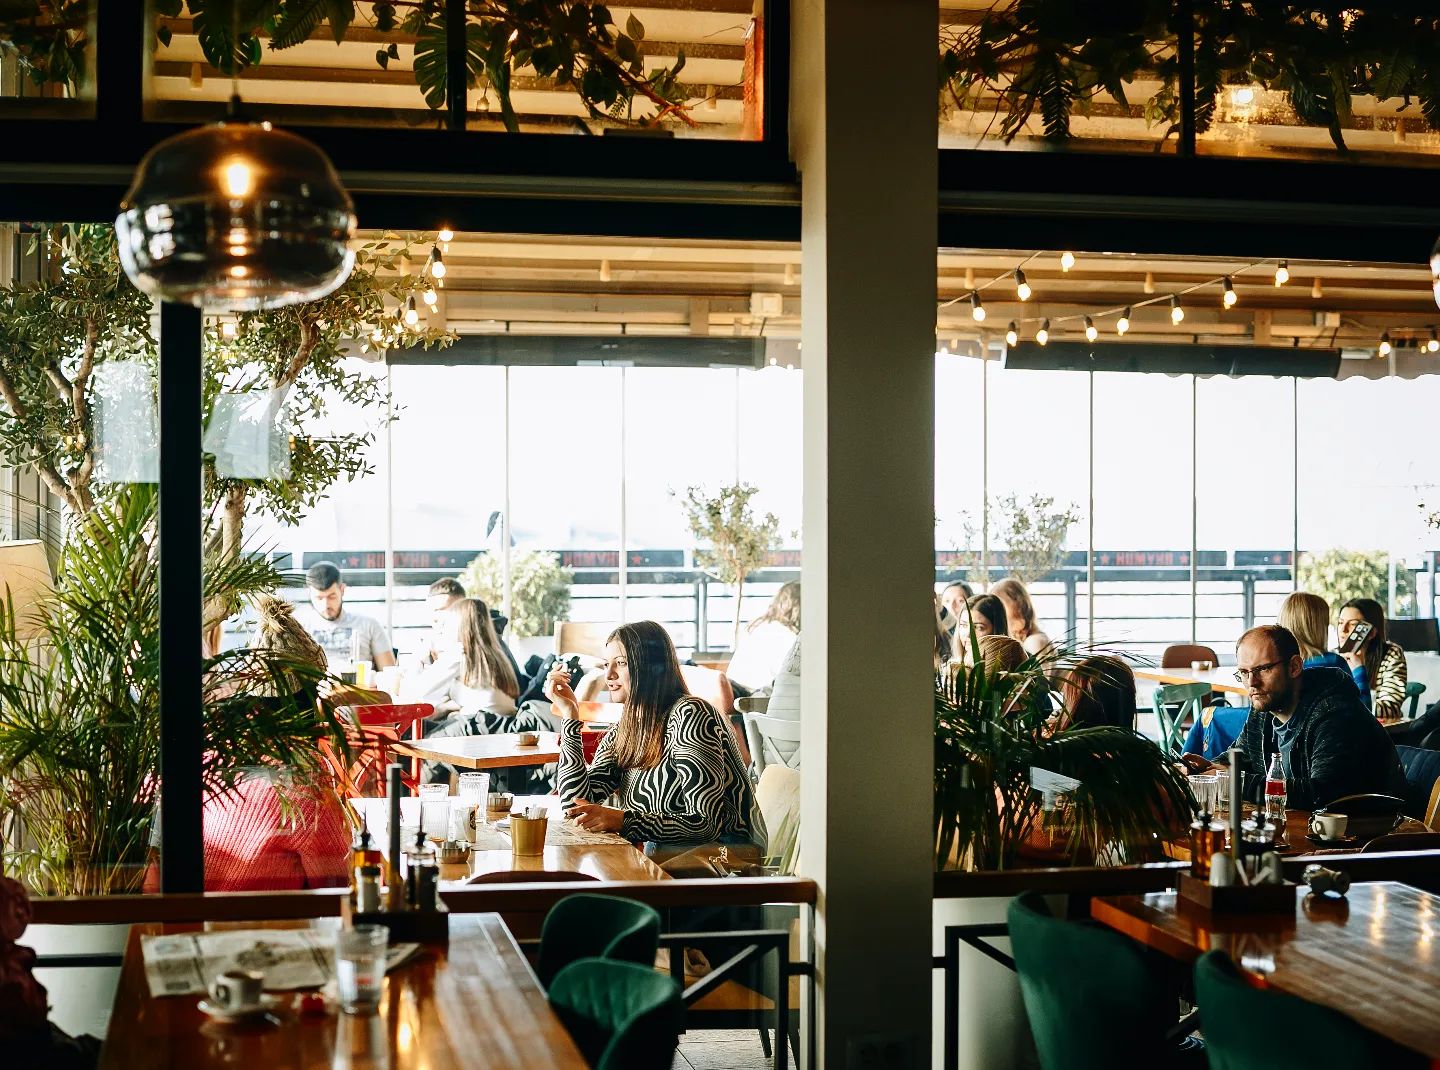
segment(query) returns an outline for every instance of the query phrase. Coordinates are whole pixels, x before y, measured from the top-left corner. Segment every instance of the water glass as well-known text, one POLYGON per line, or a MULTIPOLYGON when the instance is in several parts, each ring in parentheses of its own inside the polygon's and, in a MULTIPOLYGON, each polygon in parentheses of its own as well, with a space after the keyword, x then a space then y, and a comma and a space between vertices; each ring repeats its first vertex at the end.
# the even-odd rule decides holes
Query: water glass
POLYGON ((422 818, 424 829, 428 837, 442 840, 447 833, 450 805, 450 788, 447 784, 421 784, 418 793, 422 809, 422 818))
POLYGON ((1200 810, 1214 814, 1216 805, 1219 777, 1215 774, 1197 774, 1187 777, 1190 789, 1195 798, 1197 806, 1200 810))
POLYGON ((343 929, 337 934, 335 956, 338 998, 345 1012, 353 1014, 372 1012, 379 1003, 385 972, 389 929, 380 925, 361 925, 348 929, 343 929))
POLYGON ((1213 812, 1217 817, 1228 816, 1230 792, 1230 773, 1226 771, 1220 771, 1215 774, 1217 782, 1216 787, 1216 802, 1213 812))
POLYGON ((486 801, 489 791, 490 773, 470 771, 459 774, 458 779, 457 798, 466 805, 483 805, 486 801))

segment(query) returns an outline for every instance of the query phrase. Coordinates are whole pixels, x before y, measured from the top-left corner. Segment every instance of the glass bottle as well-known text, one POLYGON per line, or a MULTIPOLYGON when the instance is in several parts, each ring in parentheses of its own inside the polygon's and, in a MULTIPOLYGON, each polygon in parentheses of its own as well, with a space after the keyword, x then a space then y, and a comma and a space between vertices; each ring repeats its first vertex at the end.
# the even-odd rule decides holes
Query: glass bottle
POLYGON ((350 880, 350 898, 352 909, 358 905, 358 875, 362 867, 371 866, 380 867, 383 861, 381 852, 372 842, 372 837, 368 830, 368 821, 362 819, 362 825, 352 844, 349 870, 350 880))
POLYGON ((1273 756, 1267 771, 1264 794, 1265 808, 1265 815, 1283 835, 1287 797, 1286 779, 1280 753, 1277 751, 1273 756))
POLYGON ((1210 873, 1211 859, 1215 853, 1223 853, 1225 849, 1226 826, 1214 818, 1208 810, 1202 808, 1197 817, 1190 825, 1191 876, 1198 880, 1208 881, 1210 873))
POLYGON ((439 871, 435 848, 427 841, 423 825, 417 830, 415 844, 405 852, 406 870, 405 878, 406 904, 410 910, 432 911, 436 909, 439 871))

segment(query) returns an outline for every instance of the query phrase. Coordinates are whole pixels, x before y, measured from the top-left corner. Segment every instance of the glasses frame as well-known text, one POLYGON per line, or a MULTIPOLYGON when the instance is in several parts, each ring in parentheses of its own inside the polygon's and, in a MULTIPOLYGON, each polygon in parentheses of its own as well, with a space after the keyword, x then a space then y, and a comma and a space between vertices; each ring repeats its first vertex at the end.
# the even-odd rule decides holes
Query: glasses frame
POLYGON ((1237 669, 1233 674, 1236 681, 1247 685, 1254 676, 1265 672, 1276 667, 1287 664, 1288 658, 1275 661, 1255 666, 1249 669, 1237 669))

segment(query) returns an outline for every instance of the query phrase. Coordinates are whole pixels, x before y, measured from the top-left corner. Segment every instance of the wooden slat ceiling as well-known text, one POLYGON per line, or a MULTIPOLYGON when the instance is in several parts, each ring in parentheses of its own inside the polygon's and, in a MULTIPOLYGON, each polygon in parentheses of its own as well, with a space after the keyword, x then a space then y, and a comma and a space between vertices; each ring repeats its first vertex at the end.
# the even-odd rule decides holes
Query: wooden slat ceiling
MULTIPOLYGON (((362 24, 351 28, 342 44, 336 46, 323 23, 307 42, 279 52, 266 49, 262 62, 242 75, 241 91, 248 102, 270 109, 275 117, 434 125, 441 116, 427 107, 413 79, 414 36, 397 32, 382 34, 362 24), (374 60, 377 48, 396 43, 400 56, 383 71, 374 60)), ((647 69, 671 65, 682 48, 687 58, 682 78, 690 98, 691 114, 705 136, 738 136, 742 127, 744 62, 754 0, 644 0, 640 4, 610 6, 617 24, 623 26, 633 13, 646 28, 644 48, 647 69)), ((168 114, 193 118, 211 113, 230 96, 230 82, 206 64, 189 18, 160 20, 172 35, 170 44, 156 48, 150 98, 168 114)), ((574 92, 521 67, 514 74, 511 96, 523 129, 538 130, 587 122, 584 109, 574 92)), ((485 125, 485 113, 499 114, 493 94, 472 93, 472 127, 485 125)))
MULTIPOLYGON (((1234 342, 1373 348, 1384 330, 1400 342, 1425 339, 1440 321, 1427 266, 1290 260, 1288 285, 1274 286, 1275 262, 1079 253, 1071 271, 1061 270, 1059 251, 973 251, 946 249, 937 257, 937 336, 942 344, 970 345, 999 338, 1013 318, 1029 336, 1048 316, 1054 338, 1082 338, 1085 314, 1113 339, 1117 310, 1132 306, 1131 340, 1234 342), (1171 325, 1168 296, 1198 287, 1181 298, 1186 315, 1181 327, 1171 325), (1018 301, 1012 272, 1021 264, 1034 295, 1028 302, 1018 301), (1232 310, 1222 309, 1220 277, 1231 276, 1239 301, 1232 310), (982 325, 973 321, 968 294, 978 288, 988 315, 982 325), (1148 272, 1156 292, 1144 292, 1148 272)), ((444 322, 460 332, 726 334, 797 338, 802 287, 799 246, 785 243, 711 243, 461 234, 448 245, 442 307, 444 322), (763 317, 751 312, 754 293, 781 294, 782 314, 763 317)))

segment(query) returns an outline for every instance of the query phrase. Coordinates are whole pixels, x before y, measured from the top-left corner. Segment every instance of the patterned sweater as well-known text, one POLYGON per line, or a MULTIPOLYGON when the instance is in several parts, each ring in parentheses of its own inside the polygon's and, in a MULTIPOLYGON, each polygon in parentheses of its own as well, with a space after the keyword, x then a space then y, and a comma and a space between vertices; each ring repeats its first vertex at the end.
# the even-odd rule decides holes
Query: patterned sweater
POLYGON ((1407 682, 1407 663, 1403 649, 1393 642, 1386 642, 1383 655, 1377 671, 1375 680, 1371 682, 1372 708, 1376 718, 1392 718, 1401 716, 1407 682))
POLYGON ((659 764, 649 769, 621 769, 613 754, 614 732, 607 734, 598 747, 594 760, 587 768, 582 754, 580 721, 568 719, 562 723, 557 791, 563 799, 601 802, 614 793, 624 813, 620 834, 633 842, 652 842, 664 846, 697 845, 716 841, 766 843, 766 832, 748 775, 729 727, 715 709, 700 699, 684 695, 668 712, 659 764))

